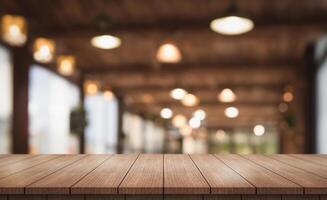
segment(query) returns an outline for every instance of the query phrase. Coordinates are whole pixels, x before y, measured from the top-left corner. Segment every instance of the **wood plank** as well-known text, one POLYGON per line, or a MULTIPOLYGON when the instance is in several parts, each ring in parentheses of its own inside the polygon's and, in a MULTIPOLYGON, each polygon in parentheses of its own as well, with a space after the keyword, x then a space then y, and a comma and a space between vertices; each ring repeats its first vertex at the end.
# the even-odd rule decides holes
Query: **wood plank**
POLYGON ((71 193, 74 194, 118 194, 118 188, 120 184, 136 159, 137 159, 138 155, 136 154, 122 155, 116 154, 118 155, 114 155, 107 160, 100 166, 93 171, 77 183, 71 188, 71 193))
POLYGON ((82 178, 93 170, 111 156, 107 155, 89 155, 85 157, 72 164, 67 167, 57 171, 49 176, 46 177, 30 185, 25 188, 25 193, 28 194, 70 194, 70 187, 80 180, 82 178))
POLYGON ((9 155, 11 156, 7 155, 9 156, 5 156, 1 158, 0 163, 0 167, 5 165, 9 165, 20 161, 26 159, 28 159, 36 156, 32 155, 9 155))
POLYGON ((32 167, 48 161, 51 160, 58 158, 60 157, 57 155, 40 155, 38 156, 31 156, 30 158, 22 160, 19 162, 14 163, 10 165, 4 165, 0 166, 0 179, 10 175, 18 172, 32 167))
POLYGON ((313 174, 294 167, 268 157, 263 155, 246 155, 242 157, 244 157, 254 162, 259 165, 264 167, 285 178, 303 187, 304 187, 304 193, 307 194, 327 194, 327 179, 317 176, 313 174))
POLYGON ((215 156, 229 166, 243 177, 248 181, 255 186, 257 190, 257 194, 303 194, 303 188, 288 180, 276 174, 271 171, 264 168, 240 156, 231 154, 232 155, 217 155, 215 156))
POLYGON ((253 186, 242 177, 222 162, 214 157, 213 155, 191 155, 191 158, 199 169, 209 184, 211 189, 211 194, 255 194, 255 187, 253 186))
POLYGON ((166 154, 164 156, 164 194, 210 194, 210 187, 204 178, 191 159, 188 155, 166 154))
POLYGON ((155 154, 144 154, 140 155, 128 173, 119 187, 119 193, 122 194, 163 194, 163 155, 155 154))
POLYGON ((324 178, 327 178, 327 168, 326 166, 317 164, 309 160, 303 160, 292 156, 279 154, 277 155, 271 155, 270 157, 277 160, 287 164, 294 167, 298 168, 311 173, 315 174, 324 178))
MULTIPOLYGON (((62 155, 56 159, 48 160, 50 161, 35 166, 14 174, 5 178, 1 179, 0 180, 0 194, 24 194, 24 191, 25 187, 41 179, 46 176, 47 176, 64 167, 84 157, 84 155, 62 155)), ((48 157, 53 158, 53 156, 49 155, 48 156, 48 157)))
POLYGON ((7 200, 7 195, 0 195, 0 200, 7 200))
POLYGON ((299 159, 305 160, 311 162, 318 163, 316 164, 327 166, 327 157, 326 155, 316 154, 291 154, 293 155, 289 155, 295 157, 299 159))

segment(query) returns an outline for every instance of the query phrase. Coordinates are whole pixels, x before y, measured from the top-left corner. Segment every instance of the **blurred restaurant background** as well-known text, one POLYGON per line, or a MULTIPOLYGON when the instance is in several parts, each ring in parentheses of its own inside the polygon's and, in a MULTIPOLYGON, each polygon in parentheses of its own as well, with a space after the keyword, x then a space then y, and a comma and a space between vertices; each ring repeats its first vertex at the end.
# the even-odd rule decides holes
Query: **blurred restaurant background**
POLYGON ((327 0, 254 0, 250 1, 242 0, 101 0, 94 1, 81 0, 0 0, 0 153, 60 154, 65 153, 231 153, 247 154, 252 153, 327 153, 327 0))

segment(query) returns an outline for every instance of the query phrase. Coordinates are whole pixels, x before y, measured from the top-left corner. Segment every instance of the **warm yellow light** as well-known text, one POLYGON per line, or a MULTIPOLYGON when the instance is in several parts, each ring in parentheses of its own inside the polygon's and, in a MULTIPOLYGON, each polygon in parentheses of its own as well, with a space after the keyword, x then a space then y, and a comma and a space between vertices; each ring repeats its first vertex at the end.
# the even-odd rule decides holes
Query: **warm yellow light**
POLYGON ((265 132, 265 127, 262 125, 256 125, 253 130, 254 134, 257 136, 262 136, 265 132))
POLYGON ((115 96, 113 92, 109 90, 105 90, 107 91, 104 91, 103 95, 105 99, 109 101, 113 100, 115 96))
POLYGON ((220 93, 219 92, 218 99, 219 101, 227 103, 230 102, 234 102, 236 100, 236 96, 234 92, 230 89, 228 88, 223 89, 220 93))
POLYGON ((9 44, 13 46, 21 46, 25 44, 27 40, 27 24, 24 18, 25 17, 14 15, 4 15, 1 19, 1 36, 4 41, 9 44))
POLYGON ((163 108, 160 113, 160 114, 163 119, 170 119, 172 117, 173 113, 171 109, 167 108, 163 108))
POLYGON ((160 46, 157 52, 157 60, 161 62, 168 63, 175 63, 180 62, 182 58, 181 55, 180 51, 175 45, 168 43, 167 43, 160 46))
POLYGON ((192 133, 192 128, 190 126, 186 125, 185 125, 183 126, 179 129, 179 130, 182 136, 187 137, 185 136, 190 136, 192 133))
POLYGON ((98 91, 98 83, 94 81, 86 81, 84 85, 86 95, 93 95, 97 93, 98 91))
POLYGON ((75 65, 76 61, 74 56, 64 55, 65 56, 60 56, 57 58, 58 70, 59 73, 65 76, 69 76, 73 74, 75 70, 75 65))
POLYGON ((235 107, 229 107, 225 109, 224 113, 226 117, 230 118, 234 118, 238 117, 239 113, 239 110, 235 107))
POLYGON ((172 120, 173 125, 178 128, 180 128, 187 124, 187 120, 185 116, 180 114, 175 116, 174 117, 172 120))
POLYGON ((292 92, 285 92, 283 95, 283 99, 285 102, 289 102, 293 101, 294 97, 294 96, 292 92))
POLYGON ((200 127, 201 125, 201 120, 199 118, 193 117, 189 120, 189 126, 195 129, 200 127))
POLYGON ((182 100, 181 100, 183 104, 184 105, 190 107, 198 105, 199 101, 199 100, 195 95, 188 93, 190 94, 186 94, 182 100))
POLYGON ((194 117, 200 120, 204 120, 206 117, 206 112, 204 110, 200 109, 198 110, 196 110, 193 114, 194 117))
POLYGON ((98 48, 105 49, 113 49, 119 47, 121 44, 121 40, 117 37, 110 35, 99 35, 101 36, 96 36, 91 39, 91 44, 96 47, 98 48))
POLYGON ((181 88, 176 88, 172 90, 171 89, 170 95, 173 99, 180 100, 184 98, 184 97, 187 93, 187 91, 181 88))
POLYGON ((247 18, 245 18, 237 16, 227 16, 225 17, 220 18, 213 20, 210 24, 210 26, 212 30, 218 33, 229 35, 236 35, 244 33, 251 31, 254 27, 254 25, 253 21, 247 18))
POLYGON ((35 60, 42 63, 47 63, 51 62, 54 56, 55 50, 55 42, 52 40, 44 38, 37 38, 34 43, 34 53, 33 55, 35 60))

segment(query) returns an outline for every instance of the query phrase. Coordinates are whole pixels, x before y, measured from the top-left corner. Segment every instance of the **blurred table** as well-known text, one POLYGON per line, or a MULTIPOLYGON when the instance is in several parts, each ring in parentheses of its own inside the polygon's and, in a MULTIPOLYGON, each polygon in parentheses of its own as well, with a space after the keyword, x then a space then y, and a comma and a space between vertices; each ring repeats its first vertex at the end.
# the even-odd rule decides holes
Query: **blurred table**
POLYGON ((192 155, 170 154, 117 154, 113 155, 0 155, 0 200, 15 199, 107 199, 113 200, 158 199, 188 199, 192 200, 249 199, 327 199, 327 155, 321 155, 233 155, 192 155))

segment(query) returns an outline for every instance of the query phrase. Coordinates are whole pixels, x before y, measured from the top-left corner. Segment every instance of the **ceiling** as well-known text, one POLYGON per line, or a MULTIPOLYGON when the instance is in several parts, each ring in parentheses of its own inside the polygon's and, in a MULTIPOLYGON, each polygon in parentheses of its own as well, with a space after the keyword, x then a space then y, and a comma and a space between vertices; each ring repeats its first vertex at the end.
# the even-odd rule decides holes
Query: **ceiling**
POLYGON ((229 4, 229 0, 140 0, 136 1, 128 0, 104 0, 100 1, 78 0, 30 0, 26 1, 14 0, 0 0, 0 14, 10 13, 23 15, 28 19, 30 38, 43 36, 55 39, 57 46, 57 54, 74 54, 77 58, 78 69, 85 74, 88 79, 98 80, 104 88, 111 88, 124 98, 128 108, 138 113, 149 113, 157 115, 162 107, 170 106, 177 113, 191 115, 192 111, 199 107, 187 108, 169 97, 169 91, 178 85, 190 91, 199 97, 201 102, 199 106, 207 111, 208 115, 207 122, 208 126, 222 126, 249 125, 261 120, 269 123, 277 123, 280 117, 277 107, 281 100, 281 95, 285 85, 303 81, 305 76, 302 72, 304 55, 307 45, 327 32, 327 0, 272 0, 268 1, 256 0, 247 1, 241 0, 235 1, 240 10, 253 20, 256 25, 253 31, 242 35, 234 36, 226 36, 215 33, 209 29, 210 20, 221 15, 229 4), (109 15, 113 23, 110 32, 122 38, 122 46, 113 50, 102 50, 91 47, 90 38, 97 33, 93 23, 94 18, 103 12, 109 15), (165 41, 173 42, 181 50, 182 60, 179 64, 163 64, 158 62, 155 57, 158 47, 165 41), (236 119, 227 119, 223 114, 223 109, 229 104, 224 104, 217 101, 217 94, 225 87, 232 88, 237 96, 237 101, 233 105, 240 107, 241 115, 236 119))

